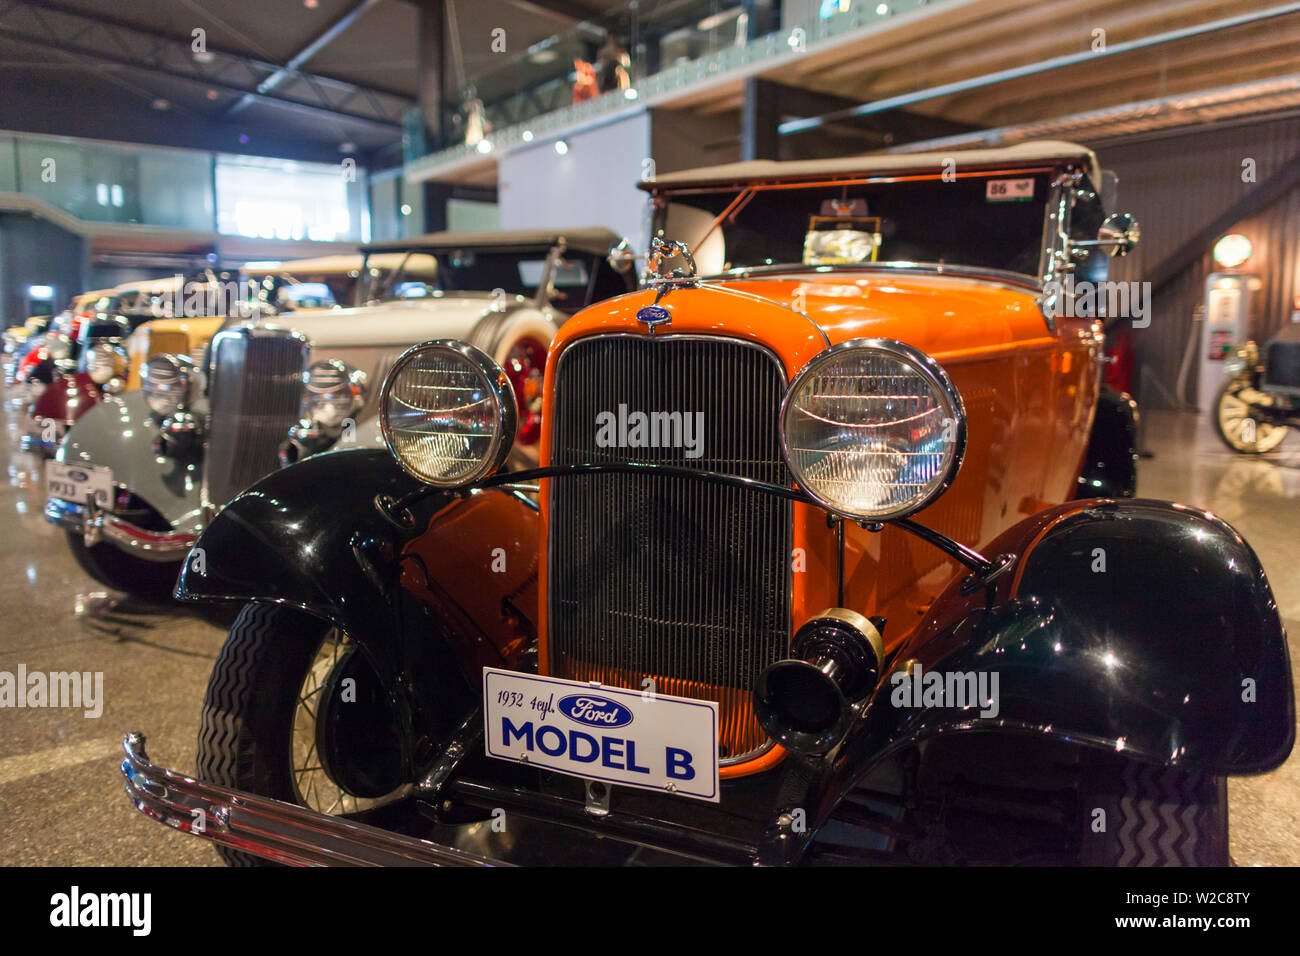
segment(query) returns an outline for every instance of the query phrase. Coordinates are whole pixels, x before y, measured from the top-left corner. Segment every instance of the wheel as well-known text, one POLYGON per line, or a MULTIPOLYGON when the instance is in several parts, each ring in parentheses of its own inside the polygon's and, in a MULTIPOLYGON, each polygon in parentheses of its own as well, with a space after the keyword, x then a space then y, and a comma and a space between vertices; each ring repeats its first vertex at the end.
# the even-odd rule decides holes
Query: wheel
POLYGON ((1215 402, 1213 419, 1216 431, 1228 447, 1240 453, 1263 454, 1275 450, 1287 436, 1288 427, 1255 421, 1250 415, 1250 405, 1271 406, 1274 401, 1272 397, 1238 381, 1228 381, 1220 390, 1215 402))
POLYGON ((87 548, 82 535, 72 531, 65 531, 68 543, 78 564, 85 573, 108 588, 150 600, 169 600, 182 568, 182 562, 156 562, 140 559, 104 541, 87 548))
MULTIPOLYGON (((237 616, 212 672, 204 700, 198 739, 197 775, 201 780, 297 804, 330 815, 355 815, 388 803, 404 783, 402 737, 374 671, 349 636, 297 610, 250 602, 237 616)), ((219 855, 231 866, 271 866, 268 860, 218 846, 219 855)))
POLYGON ((1085 760, 1081 777, 1080 805, 1083 827, 1080 848, 1080 862, 1085 865, 1122 866, 1229 866, 1226 778, 1176 767, 1158 767, 1106 755, 1107 759, 1085 760))

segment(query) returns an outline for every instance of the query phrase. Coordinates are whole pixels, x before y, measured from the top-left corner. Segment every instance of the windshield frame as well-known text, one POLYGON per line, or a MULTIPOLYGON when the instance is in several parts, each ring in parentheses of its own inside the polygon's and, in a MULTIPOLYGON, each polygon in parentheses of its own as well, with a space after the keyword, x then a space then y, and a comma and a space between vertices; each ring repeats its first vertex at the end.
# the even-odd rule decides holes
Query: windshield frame
MULTIPOLYGON (((1028 277, 1038 287, 1049 269, 1055 238, 1059 182, 1062 172, 1076 168, 1075 164, 1063 160, 1058 163, 1040 163, 924 173, 863 175, 850 173, 841 175, 777 179, 676 185, 659 188, 651 185, 651 234, 672 240, 665 232, 669 206, 680 197, 695 195, 734 196, 695 242, 691 251, 695 255, 728 217, 738 214, 754 197, 763 192, 824 189, 836 187, 873 186, 922 182, 945 182, 951 179, 988 179, 998 177, 1048 174, 1049 189, 1039 240, 1040 254, 1036 273, 1021 272, 947 261, 930 262, 897 260, 867 263, 826 264, 813 265, 800 262, 741 266, 715 274, 712 278, 725 278, 759 271, 835 271, 870 267, 899 268, 909 267, 916 271, 965 271, 969 274, 997 274, 1018 279, 1020 285, 1028 277)), ((953 159, 959 162, 960 152, 955 152, 953 159)))

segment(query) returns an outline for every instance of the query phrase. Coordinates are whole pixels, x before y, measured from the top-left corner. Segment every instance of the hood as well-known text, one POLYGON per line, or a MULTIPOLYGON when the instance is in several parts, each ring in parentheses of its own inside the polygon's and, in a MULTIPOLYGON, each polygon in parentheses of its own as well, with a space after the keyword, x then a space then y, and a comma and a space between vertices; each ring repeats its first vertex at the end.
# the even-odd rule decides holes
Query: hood
POLYGON ((1032 289, 1012 283, 951 275, 864 272, 726 280, 717 285, 777 302, 804 314, 819 327, 831 345, 855 338, 876 337, 903 341, 935 357, 982 348, 996 348, 1008 342, 1050 334, 1032 289))
POLYGON ((456 293, 432 298, 400 300, 353 308, 287 313, 263 318, 257 323, 263 327, 291 329, 303 333, 315 348, 362 346, 404 346, 419 341, 441 338, 465 339, 480 319, 492 312, 493 298, 490 293, 456 293))

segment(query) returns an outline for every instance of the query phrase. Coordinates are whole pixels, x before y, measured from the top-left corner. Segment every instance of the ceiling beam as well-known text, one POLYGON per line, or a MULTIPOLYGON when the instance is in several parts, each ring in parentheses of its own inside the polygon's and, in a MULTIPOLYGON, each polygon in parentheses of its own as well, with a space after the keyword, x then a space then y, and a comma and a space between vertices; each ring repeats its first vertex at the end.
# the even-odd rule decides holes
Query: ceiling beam
POLYGON ((350 28, 365 12, 379 4, 383 0, 361 0, 326 29, 305 45, 284 64, 276 69, 258 84, 255 92, 246 93, 225 112, 226 119, 233 116, 255 102, 258 94, 266 95, 286 79, 304 75, 298 73, 299 68, 350 28))
MULTIPOLYGON (((236 95, 249 93, 246 89, 213 79, 200 73, 189 73, 158 66, 145 66, 130 57, 74 45, 33 35, 10 27, 0 21, 0 34, 25 44, 54 51, 87 61, 129 68, 183 82, 236 95)), ((391 132, 402 128, 399 121, 386 117, 382 118, 281 97, 252 93, 259 101, 321 119, 328 118, 356 123, 391 132)))
MULTIPOLYGON (((0 12, 0 31, 4 31, 3 19, 14 12, 27 9, 47 32, 52 27, 37 11, 50 13, 65 21, 59 25, 71 28, 50 38, 49 46, 55 43, 74 52, 104 53, 111 56, 114 51, 103 51, 82 41, 83 35, 108 32, 120 46, 124 40, 142 42, 150 48, 149 60, 133 62, 135 68, 146 71, 153 70, 153 62, 168 54, 184 61, 197 77, 206 75, 192 54, 190 37, 179 37, 146 28, 108 14, 69 7, 52 0, 19 0, 0 12)), ((408 106, 412 100, 408 94, 370 84, 362 85, 333 77, 306 73, 293 66, 272 62, 246 53, 207 46, 213 72, 219 74, 232 65, 239 65, 251 75, 284 73, 284 78, 292 78, 347 95, 374 93, 401 100, 408 106)), ((330 105, 319 91, 314 91, 327 109, 330 105)))
POLYGON ((583 22, 596 19, 611 11, 604 11, 586 6, 573 0, 506 0, 507 5, 529 13, 573 23, 583 22))
POLYGON ((1293 2, 1211 22, 1202 23, 1107 46, 1105 50, 1097 51, 1087 50, 1077 53, 1054 57, 1036 62, 861 104, 850 109, 834 111, 820 116, 783 123, 780 129, 782 135, 795 134, 818 128, 830 122, 878 113, 946 96, 1057 70, 1081 63, 1098 61, 1118 55, 1161 46, 1175 41, 1208 34, 1244 24, 1270 20, 1300 12, 1300 3, 1293 2))

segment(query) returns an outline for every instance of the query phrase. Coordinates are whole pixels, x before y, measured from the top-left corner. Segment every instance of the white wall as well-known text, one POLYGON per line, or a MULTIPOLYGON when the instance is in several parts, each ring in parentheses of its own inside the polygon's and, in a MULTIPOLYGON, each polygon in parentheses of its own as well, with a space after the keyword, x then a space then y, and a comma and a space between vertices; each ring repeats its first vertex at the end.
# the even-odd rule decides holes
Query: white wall
POLYGON ((497 203, 450 198, 447 201, 446 219, 448 231, 459 232, 492 231, 500 228, 500 211, 497 203))
POLYGON ((647 245, 647 194, 635 187, 641 178, 644 161, 650 156, 650 116, 644 110, 624 119, 565 137, 570 149, 563 157, 555 152, 553 140, 540 140, 534 145, 501 158, 499 165, 500 228, 555 228, 602 225, 632 240, 633 246, 642 253, 647 245))

